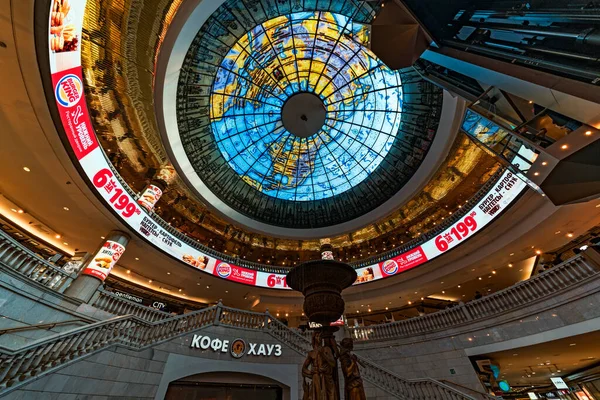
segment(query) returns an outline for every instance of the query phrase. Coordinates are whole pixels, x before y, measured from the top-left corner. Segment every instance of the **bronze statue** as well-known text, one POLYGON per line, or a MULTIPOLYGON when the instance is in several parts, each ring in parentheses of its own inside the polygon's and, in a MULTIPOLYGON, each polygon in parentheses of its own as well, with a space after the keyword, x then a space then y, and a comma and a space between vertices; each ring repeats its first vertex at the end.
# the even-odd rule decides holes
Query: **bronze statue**
POLYGON ((313 350, 310 351, 302 367, 302 374, 304 378, 303 388, 304 390, 303 400, 337 400, 337 392, 335 379, 334 377, 336 369, 336 360, 330 347, 322 345, 320 332, 314 332, 312 339, 313 350))
POLYGON ((345 394, 344 396, 345 400, 366 400, 366 397, 359 369, 359 361, 356 355, 352 354, 353 346, 353 340, 350 338, 345 338, 341 341, 338 356, 340 361, 342 372, 344 376, 345 390, 345 394))

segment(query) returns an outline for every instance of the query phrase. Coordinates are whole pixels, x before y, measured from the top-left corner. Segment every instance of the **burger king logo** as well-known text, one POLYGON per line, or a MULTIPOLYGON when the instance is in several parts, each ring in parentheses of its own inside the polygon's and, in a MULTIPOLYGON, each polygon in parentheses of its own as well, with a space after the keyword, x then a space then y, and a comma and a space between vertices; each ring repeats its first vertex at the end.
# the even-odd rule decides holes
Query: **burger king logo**
POLYGON ((222 278, 228 278, 231 274, 232 270, 230 265, 226 263, 219 263, 217 267, 216 268, 217 275, 222 278))
POLYGON ((382 268, 383 272, 388 275, 393 275, 397 273, 399 268, 398 263, 394 260, 387 260, 383 263, 382 268))
POLYGON ((68 74, 61 78, 56 85, 55 92, 55 96, 59 104, 64 107, 68 108, 72 107, 77 104, 82 97, 83 93, 83 85, 81 79, 77 76, 73 74, 68 74))

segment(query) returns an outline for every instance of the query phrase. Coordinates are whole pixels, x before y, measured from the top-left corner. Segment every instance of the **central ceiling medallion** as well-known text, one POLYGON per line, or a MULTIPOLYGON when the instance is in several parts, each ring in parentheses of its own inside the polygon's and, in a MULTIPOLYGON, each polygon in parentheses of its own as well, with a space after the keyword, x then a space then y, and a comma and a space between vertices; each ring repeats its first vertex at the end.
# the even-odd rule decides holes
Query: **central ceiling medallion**
POLYGON ((282 108, 281 117, 284 126, 286 130, 300 139, 305 139, 316 134, 324 128, 326 117, 326 109, 323 101, 315 94, 308 92, 302 92, 291 96, 286 102, 282 108))

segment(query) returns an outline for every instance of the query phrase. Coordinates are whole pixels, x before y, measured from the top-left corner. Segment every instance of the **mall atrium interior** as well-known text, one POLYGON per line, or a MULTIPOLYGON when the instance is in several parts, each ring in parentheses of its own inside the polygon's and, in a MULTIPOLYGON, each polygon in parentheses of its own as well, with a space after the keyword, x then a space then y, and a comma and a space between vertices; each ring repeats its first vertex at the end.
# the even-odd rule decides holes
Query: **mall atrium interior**
POLYGON ((0 103, 0 399, 391 400, 600 399, 600 1, 587 0, 0 0, 0 77, 3 94, 0 103))

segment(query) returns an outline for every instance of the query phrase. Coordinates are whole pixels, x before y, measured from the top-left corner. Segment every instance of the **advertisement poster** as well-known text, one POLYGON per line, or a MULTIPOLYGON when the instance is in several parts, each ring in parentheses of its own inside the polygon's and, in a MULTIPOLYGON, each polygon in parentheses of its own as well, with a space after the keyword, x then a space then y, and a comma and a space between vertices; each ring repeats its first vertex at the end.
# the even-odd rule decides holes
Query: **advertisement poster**
MULTIPOLYGON (((81 66, 81 36, 86 0, 52 0, 49 18, 48 47, 54 94, 61 121, 72 149, 84 172, 96 190, 123 222, 153 245, 169 255, 199 270, 231 281, 268 288, 289 290, 284 275, 258 271, 222 262, 179 239, 162 227, 147 211, 153 207, 161 193, 155 190, 147 191, 137 200, 133 198, 115 175, 99 144, 92 125, 84 94, 84 83, 81 66)), ((507 171, 486 196, 459 221, 436 237, 418 247, 389 260, 358 269, 358 278, 354 284, 361 284, 392 276, 415 267, 444 253, 469 238, 488 224, 514 201, 527 186, 511 172, 507 171)), ((108 257, 120 256, 118 249, 103 248, 103 254, 95 255, 103 259, 93 261, 83 272, 104 280, 115 262, 108 262, 108 257)), ((165 170, 165 176, 160 178, 166 181, 171 179, 172 168, 165 170)))
POLYGON ((415 267, 422 264, 428 260, 421 247, 420 246, 391 259, 383 262, 379 264, 379 268, 381 269, 382 277, 391 276, 415 267))
POLYGON ((152 210, 162 195, 162 190, 157 186, 150 184, 138 199, 138 204, 148 211, 152 210))
POLYGON ((357 279, 354 284, 360 284, 369 282, 374 280, 381 279, 382 275, 381 274, 380 269, 372 265, 373 266, 364 267, 356 270, 357 274, 357 279))
POLYGON ((80 48, 83 19, 87 0, 52 0, 51 10, 49 18, 49 39, 50 61, 51 72, 63 71, 69 69, 81 66, 80 48))
POLYGON ((214 270, 214 274, 223 279, 225 279, 254 286, 256 283, 257 271, 229 264, 221 261, 217 265, 214 270))
POLYGON ((86 275, 90 275, 104 281, 125 250, 125 246, 113 241, 107 240, 83 271, 82 274, 86 275))

